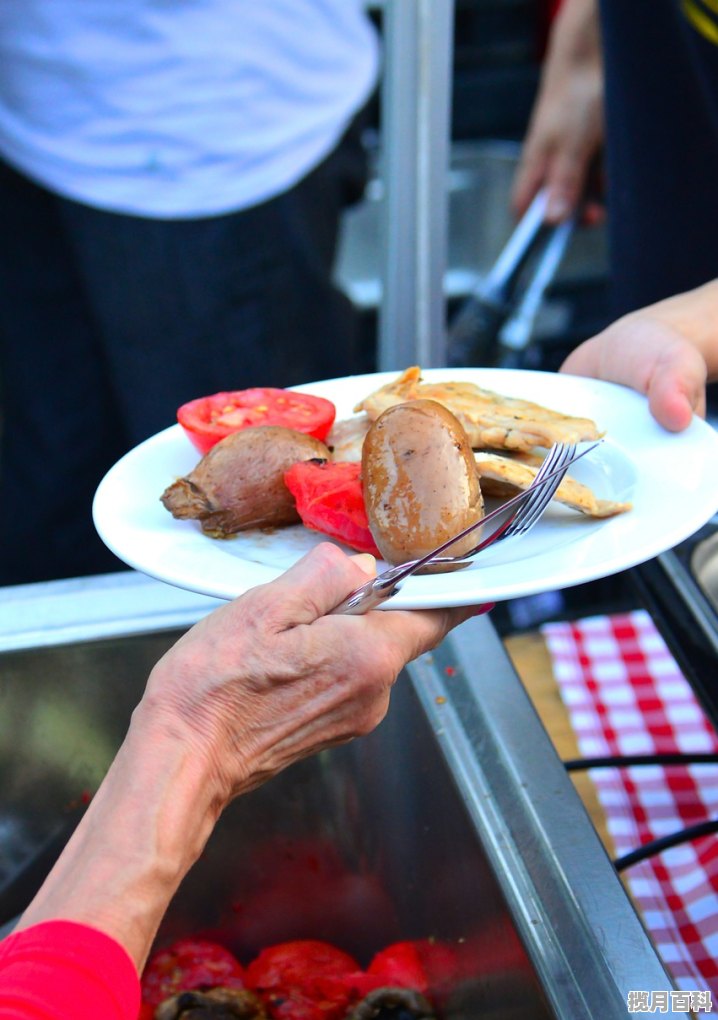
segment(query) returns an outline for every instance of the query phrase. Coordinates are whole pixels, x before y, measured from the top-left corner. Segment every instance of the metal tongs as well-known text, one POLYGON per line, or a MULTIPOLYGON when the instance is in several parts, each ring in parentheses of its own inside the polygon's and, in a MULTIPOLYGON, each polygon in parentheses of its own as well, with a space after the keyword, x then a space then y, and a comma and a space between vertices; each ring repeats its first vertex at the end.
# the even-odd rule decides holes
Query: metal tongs
POLYGON ((576 214, 554 226, 546 224, 545 217, 548 195, 546 189, 541 189, 511 235, 490 271, 451 319, 448 332, 447 362, 450 366, 491 365, 502 367, 517 367, 532 338, 535 322, 546 291, 562 260, 577 222, 576 214), (517 285, 532 255, 537 258, 521 294, 517 293, 517 285))
POLYGON ((577 454, 575 444, 555 444, 548 453, 539 471, 530 486, 481 519, 420 558, 389 568, 355 590, 333 610, 331 614, 361 615, 379 606, 396 594, 402 582, 408 577, 429 564, 445 563, 457 568, 469 565, 478 553, 504 538, 526 533, 537 521, 547 507, 570 466, 601 444, 599 440, 577 454), (441 557, 448 548, 474 531, 506 515, 506 519, 468 553, 455 557, 441 557))

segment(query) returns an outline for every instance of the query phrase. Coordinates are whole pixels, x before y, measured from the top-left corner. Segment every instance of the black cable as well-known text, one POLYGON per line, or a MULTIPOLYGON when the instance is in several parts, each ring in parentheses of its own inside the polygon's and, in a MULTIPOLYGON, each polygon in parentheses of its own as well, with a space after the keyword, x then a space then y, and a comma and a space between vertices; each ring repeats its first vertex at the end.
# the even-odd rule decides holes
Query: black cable
POLYGON ((664 766, 675 765, 710 764, 718 764, 718 753, 713 752, 695 753, 676 753, 612 756, 565 760, 563 764, 567 771, 577 771, 594 768, 605 767, 622 767, 652 765, 660 765, 664 766))
MULTIPOLYGON (((668 753, 633 755, 619 755, 567 760, 562 763, 568 772, 603 767, 623 767, 657 765, 661 766, 707 764, 718 764, 718 753, 713 752, 691 753, 672 752, 668 753)), ((614 867, 619 872, 667 849, 718 831, 718 820, 708 820, 648 842, 613 861, 614 867)))
POLYGON ((718 819, 702 822, 646 843, 634 850, 614 860, 614 867, 619 872, 646 859, 672 847, 718 831, 718 819))

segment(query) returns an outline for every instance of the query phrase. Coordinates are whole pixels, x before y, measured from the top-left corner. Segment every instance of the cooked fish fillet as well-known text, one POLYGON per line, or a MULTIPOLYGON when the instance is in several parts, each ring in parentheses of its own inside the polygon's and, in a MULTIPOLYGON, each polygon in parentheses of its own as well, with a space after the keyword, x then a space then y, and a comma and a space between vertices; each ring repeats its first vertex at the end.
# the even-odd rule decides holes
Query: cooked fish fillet
MULTIPOLYGON (((535 477, 542 460, 539 456, 520 454, 513 456, 503 456, 485 451, 475 451, 474 455, 482 491, 485 496, 505 497, 514 494, 516 490, 524 490, 529 486, 535 477)), ((598 518, 608 517, 630 510, 631 504, 598 499, 589 487, 567 476, 561 482, 554 499, 587 515, 598 518)))
POLYGON ((535 447, 549 447, 556 442, 576 442, 599 439, 602 434, 592 420, 568 416, 534 403, 501 395, 466 382, 422 383, 420 368, 415 366, 408 369, 396 380, 369 395, 356 405, 354 411, 365 411, 372 420, 392 405, 415 399, 427 398, 435 400, 447 407, 461 422, 473 447, 529 451, 535 447))

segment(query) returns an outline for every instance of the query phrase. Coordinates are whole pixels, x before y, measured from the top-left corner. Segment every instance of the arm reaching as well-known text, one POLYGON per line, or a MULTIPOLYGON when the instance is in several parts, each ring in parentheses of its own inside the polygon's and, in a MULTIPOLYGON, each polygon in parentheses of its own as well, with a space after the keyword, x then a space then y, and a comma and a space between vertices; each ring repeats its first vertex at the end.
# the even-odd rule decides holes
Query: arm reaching
POLYGON ((20 922, 21 929, 56 917, 91 926, 108 935, 126 949, 138 970, 142 967, 162 916, 182 878, 198 857, 224 807, 234 797, 253 788, 301 758, 371 731, 382 719, 388 706, 391 687, 404 664, 439 643, 452 627, 481 610, 477 608, 411 612, 373 612, 363 616, 325 615, 365 579, 370 557, 349 557, 328 543, 317 548, 283 576, 216 610, 182 637, 152 670, 143 698, 133 714, 128 734, 88 811, 44 885, 20 922))
POLYGON ((705 415, 705 382, 718 380, 718 281, 714 281, 694 290, 657 303, 622 317, 597 336, 583 343, 572 352, 561 367, 561 371, 617 382, 631 387, 648 396, 651 412, 660 423, 672 431, 680 431, 688 426, 694 413, 705 415))
MULTIPOLYGON (((544 186, 548 189, 547 222, 556 223, 566 218, 577 206, 585 191, 590 169, 601 147, 603 139, 603 80, 597 0, 564 0, 552 30, 540 86, 513 186, 512 204, 517 215, 522 215, 539 189, 544 186)), ((600 207, 595 203, 588 205, 585 212, 587 220, 595 222, 600 216, 600 207)))

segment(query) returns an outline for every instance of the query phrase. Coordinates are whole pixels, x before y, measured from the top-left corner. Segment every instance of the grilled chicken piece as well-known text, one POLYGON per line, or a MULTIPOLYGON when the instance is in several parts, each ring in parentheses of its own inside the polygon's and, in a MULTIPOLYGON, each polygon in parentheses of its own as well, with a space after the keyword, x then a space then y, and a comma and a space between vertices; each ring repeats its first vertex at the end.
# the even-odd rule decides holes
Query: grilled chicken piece
MULTIPOLYGON (((519 454, 511 456, 502 456, 495 453, 475 450, 474 455, 482 493, 486 496, 505 498, 514 495, 517 491, 527 489, 535 477, 542 461, 542 457, 529 454, 519 454)), ((566 476, 562 481, 554 497, 558 501, 591 517, 602 518, 613 516, 631 509, 631 504, 598 499, 589 487, 566 476)))
POLYGON ((182 992, 166 1000, 158 1006, 155 1012, 155 1020, 267 1020, 265 1009, 259 997, 249 990, 218 987, 205 992, 197 991, 182 992))
POLYGON ((443 404, 457 417, 464 427, 472 447, 529 451, 536 447, 549 447, 556 442, 576 442, 599 439, 602 434, 592 420, 568 416, 534 403, 501 395, 466 382, 422 383, 420 368, 414 366, 406 370, 398 379, 369 395, 356 405, 355 411, 365 411, 372 420, 393 404, 426 398, 443 404))
POLYGON ((330 460, 329 450, 322 442, 310 436, 278 426, 261 426, 244 429, 227 437, 214 446, 188 475, 169 486, 161 496, 162 504, 178 519, 198 519, 204 532, 212 537, 223 538, 247 529, 277 527, 299 522, 294 499, 284 484, 283 475, 296 462, 313 459, 330 460))
POLYGON ((335 422, 326 440, 327 445, 331 452, 332 460, 343 462, 361 462, 363 443, 372 421, 367 415, 363 414, 347 419, 335 422))

